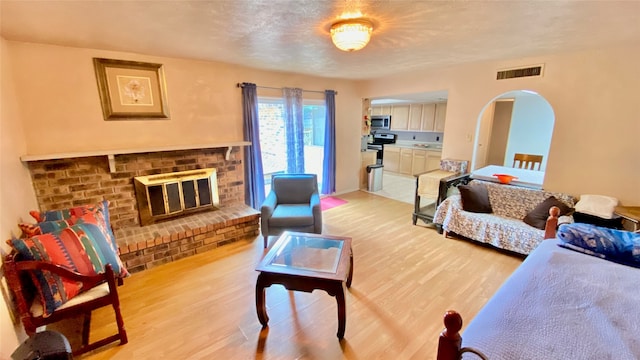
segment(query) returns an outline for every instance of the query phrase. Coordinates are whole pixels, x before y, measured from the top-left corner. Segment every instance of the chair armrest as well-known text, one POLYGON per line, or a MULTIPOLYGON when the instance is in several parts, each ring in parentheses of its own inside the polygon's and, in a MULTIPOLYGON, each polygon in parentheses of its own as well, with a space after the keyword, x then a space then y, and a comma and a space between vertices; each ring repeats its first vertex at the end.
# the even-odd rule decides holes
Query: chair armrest
POLYGON ((422 175, 427 174, 433 172, 439 171, 442 169, 432 169, 434 170, 430 170, 420 173, 412 175, 417 178, 421 176, 422 175))
POLYGON ((320 201, 320 197, 318 193, 313 193, 310 198, 310 202, 309 200, 310 205, 314 210, 314 212, 316 208, 320 209, 321 204, 320 201))
POLYGON ((448 221, 448 219, 455 215, 456 210, 462 210, 461 198, 460 195, 452 195, 437 205, 435 211, 433 219, 434 224, 443 225, 448 221))
POLYGON ((322 212, 319 194, 316 192, 311 195, 310 202, 310 206, 312 209, 314 220, 314 229, 315 233, 322 233, 322 212))
POLYGON ((105 269, 105 274, 85 275, 68 269, 59 265, 42 261, 34 261, 27 260, 15 262, 15 268, 19 271, 32 271, 41 270, 48 271, 63 278, 83 283, 84 286, 90 288, 95 286, 107 280, 109 271, 110 270, 112 275, 111 264, 106 264, 105 269))
POLYGON ((261 217, 267 219, 271 217, 275 208, 277 204, 277 197, 276 195, 272 190, 267 196, 264 201, 261 207, 261 217))
POLYGON ((444 201, 440 204, 444 204, 446 201, 446 205, 441 205, 448 207, 449 210, 456 209, 463 210, 462 204, 461 195, 452 195, 443 200, 444 201))

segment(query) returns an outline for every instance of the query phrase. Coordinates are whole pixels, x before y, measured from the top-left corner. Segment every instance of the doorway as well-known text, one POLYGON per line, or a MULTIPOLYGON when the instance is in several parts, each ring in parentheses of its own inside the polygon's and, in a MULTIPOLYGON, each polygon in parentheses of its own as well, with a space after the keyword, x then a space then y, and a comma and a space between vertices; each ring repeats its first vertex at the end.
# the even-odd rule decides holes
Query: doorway
POLYGON ((555 116, 552 108, 548 101, 535 92, 527 90, 518 90, 505 93, 491 100, 484 108, 478 119, 476 130, 473 158, 471 169, 475 170, 488 165, 512 166, 515 153, 535 154, 544 156, 540 170, 545 171, 548 157, 555 120, 555 116))

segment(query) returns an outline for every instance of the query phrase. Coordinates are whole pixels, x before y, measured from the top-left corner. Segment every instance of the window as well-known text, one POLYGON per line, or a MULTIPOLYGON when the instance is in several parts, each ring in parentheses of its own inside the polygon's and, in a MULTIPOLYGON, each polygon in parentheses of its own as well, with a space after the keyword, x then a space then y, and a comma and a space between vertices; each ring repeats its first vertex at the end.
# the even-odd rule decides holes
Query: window
MULTIPOLYGON (((285 173, 287 168, 286 136, 283 112, 284 112, 284 100, 277 98, 258 98, 258 105, 260 142, 262 154, 263 169, 265 178, 265 194, 270 191, 271 174, 285 173)), ((304 151, 305 173, 317 174, 320 190, 322 178, 325 129, 325 117, 326 109, 324 101, 318 100, 304 100, 303 111, 304 139, 304 151)))

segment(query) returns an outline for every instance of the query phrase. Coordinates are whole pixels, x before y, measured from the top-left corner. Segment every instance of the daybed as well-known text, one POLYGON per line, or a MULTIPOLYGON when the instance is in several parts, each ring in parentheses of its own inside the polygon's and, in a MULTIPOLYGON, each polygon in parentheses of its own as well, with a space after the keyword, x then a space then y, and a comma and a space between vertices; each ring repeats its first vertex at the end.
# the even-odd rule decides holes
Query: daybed
MULTIPOLYGON (((479 352, 490 360, 509 359, 614 359, 619 360, 640 358, 640 299, 640 294, 637 290, 640 275, 640 247, 640 235, 629 232, 617 231, 628 234, 626 244, 603 244, 596 235, 584 235, 580 243, 568 242, 561 232, 565 229, 587 226, 603 230, 592 225, 582 224, 560 225, 558 238, 543 241, 523 262, 481 310, 460 336, 459 331, 462 326, 461 316, 453 310, 445 314, 445 329, 440 336, 437 359, 442 360, 460 359, 461 355, 468 352, 479 352), (618 259, 609 255, 613 251, 625 252, 625 258, 635 258, 634 266, 622 265, 618 259), (589 255, 590 250, 607 259, 589 255), (570 246, 573 250, 558 246, 570 246)), ((463 359, 478 359, 476 355, 466 354, 463 359)))
MULTIPOLYGON (((526 255, 530 253, 537 245, 545 239, 553 236, 545 233, 545 222, 550 206, 559 206, 563 208, 561 214, 563 215, 573 208, 575 199, 570 195, 516 186, 495 183, 478 180, 473 180, 467 185, 458 186, 461 194, 450 196, 439 205, 434 216, 434 222, 442 227, 446 236, 452 233, 477 241, 489 244, 499 248, 526 255), (524 222, 525 217, 531 220, 524 222), (536 224, 537 228, 529 224, 536 224), (465 200, 465 194, 469 201, 465 200)), ((560 223, 569 223, 573 221, 570 216, 560 216, 560 223)))

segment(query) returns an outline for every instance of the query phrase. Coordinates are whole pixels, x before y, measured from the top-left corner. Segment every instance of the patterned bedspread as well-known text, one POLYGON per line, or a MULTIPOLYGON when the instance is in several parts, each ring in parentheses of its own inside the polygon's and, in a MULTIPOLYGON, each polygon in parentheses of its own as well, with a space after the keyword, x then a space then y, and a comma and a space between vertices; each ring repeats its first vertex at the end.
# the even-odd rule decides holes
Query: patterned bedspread
MULTIPOLYGON (((638 288, 640 269, 619 264, 559 247, 557 240, 546 240, 535 249, 489 301, 462 333, 464 347, 472 347, 484 352, 491 360, 544 359, 640 359, 640 292, 638 288)), ((468 355, 463 359, 478 359, 468 355)))
MULTIPOLYGON (((452 195, 439 205, 434 216, 434 223, 442 225, 443 229, 474 240, 487 243, 500 248, 527 255, 544 240, 544 230, 539 230, 524 223, 522 219, 540 203, 550 196, 555 197, 570 207, 574 207, 574 199, 569 195, 558 193, 507 185, 497 184, 474 180, 470 184, 476 186, 486 186, 488 191, 493 213, 489 214, 468 212, 463 210, 460 195, 452 195)), ((573 222, 572 218, 562 216, 560 222, 573 222)))

